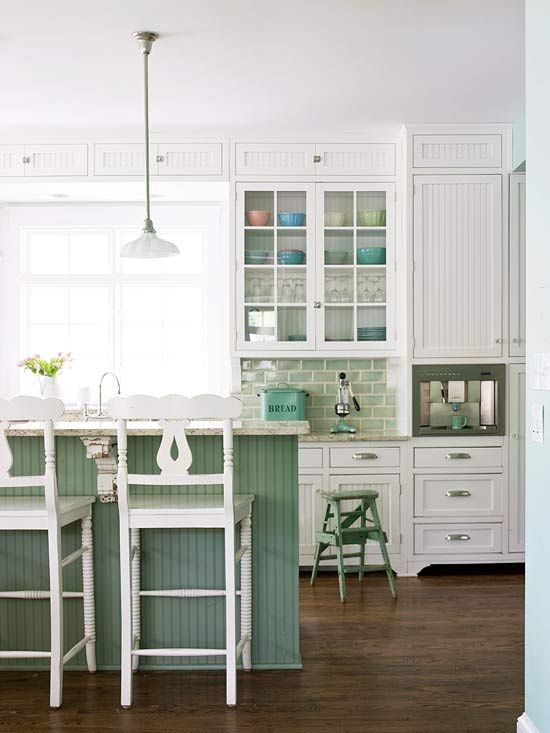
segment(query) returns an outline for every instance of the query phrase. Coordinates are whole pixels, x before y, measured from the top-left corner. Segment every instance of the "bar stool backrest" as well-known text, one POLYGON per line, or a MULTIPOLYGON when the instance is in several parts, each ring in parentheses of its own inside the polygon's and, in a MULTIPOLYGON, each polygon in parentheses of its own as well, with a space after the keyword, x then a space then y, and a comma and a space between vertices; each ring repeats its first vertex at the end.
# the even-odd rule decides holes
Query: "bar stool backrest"
POLYGON ((53 398, 44 399, 32 396, 20 396, 10 399, 0 399, 0 488, 29 487, 44 487, 45 502, 47 511, 50 518, 58 515, 59 509, 57 491, 54 427, 53 420, 60 418, 65 413, 65 406, 61 400, 53 398), (6 432, 11 422, 26 421, 43 423, 45 458, 45 473, 40 475, 12 477, 10 473, 13 465, 13 455, 7 437, 6 432))
POLYGON ((227 521, 233 517, 233 420, 241 416, 242 404, 236 397, 223 397, 207 393, 190 398, 180 395, 169 395, 159 398, 146 395, 135 395, 127 397, 116 396, 107 405, 108 414, 117 420, 118 452, 118 480, 117 485, 119 510, 125 514, 128 510, 128 492, 131 485, 161 486, 166 485, 188 486, 201 485, 222 485, 224 493, 224 508, 227 521), (186 430, 192 420, 208 420, 221 421, 223 426, 223 452, 224 468, 222 474, 206 474, 188 473, 192 463, 192 453, 187 440, 186 430), (161 473, 153 474, 129 474, 127 467, 127 424, 128 420, 157 421, 162 431, 161 443, 155 459, 161 473), (178 457, 172 457, 172 447, 175 443, 178 457))

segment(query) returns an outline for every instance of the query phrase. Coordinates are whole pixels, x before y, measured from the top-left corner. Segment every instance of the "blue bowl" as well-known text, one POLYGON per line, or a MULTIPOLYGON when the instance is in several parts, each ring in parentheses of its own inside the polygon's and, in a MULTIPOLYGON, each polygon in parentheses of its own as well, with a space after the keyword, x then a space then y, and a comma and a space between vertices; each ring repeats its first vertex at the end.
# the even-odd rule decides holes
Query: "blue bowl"
POLYGON ((305 213, 284 212, 280 212, 278 215, 278 222, 280 226, 304 226, 306 217, 305 213))
POLYGON ((305 252, 298 250, 281 250, 277 255, 277 261, 279 265, 300 265, 304 263, 305 259, 305 252))
POLYGON ((359 247, 357 250, 357 263, 362 265, 377 264, 386 264, 386 247, 359 247))

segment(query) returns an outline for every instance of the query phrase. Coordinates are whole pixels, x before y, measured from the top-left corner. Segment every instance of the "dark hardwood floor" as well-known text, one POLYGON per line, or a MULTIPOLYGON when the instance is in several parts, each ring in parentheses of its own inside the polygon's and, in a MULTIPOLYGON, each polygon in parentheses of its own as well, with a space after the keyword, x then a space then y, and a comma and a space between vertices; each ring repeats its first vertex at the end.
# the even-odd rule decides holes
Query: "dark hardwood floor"
POLYGON ((224 707, 224 673, 141 672, 136 675, 134 707, 129 711, 118 708, 119 680, 118 673, 65 673, 64 706, 57 712, 48 710, 48 673, 1 672, 0 677, 0 731, 94 732, 98 731, 208 733, 252 732, 257 733, 494 733, 514 733, 516 719, 523 710, 523 575, 514 568, 495 571, 431 571, 419 578, 398 578, 399 601, 392 601, 384 576, 370 576, 360 585, 354 575, 348 579, 348 603, 340 605, 335 575, 321 575, 317 586, 311 589, 305 576, 301 578, 301 620, 303 671, 258 671, 239 675, 239 706, 233 710, 224 707))

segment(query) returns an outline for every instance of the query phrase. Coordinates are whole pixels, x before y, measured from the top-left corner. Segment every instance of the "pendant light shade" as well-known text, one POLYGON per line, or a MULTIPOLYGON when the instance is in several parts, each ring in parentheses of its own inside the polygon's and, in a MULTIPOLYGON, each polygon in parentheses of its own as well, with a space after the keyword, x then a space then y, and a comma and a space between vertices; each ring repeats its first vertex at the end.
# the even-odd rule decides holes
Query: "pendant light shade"
POLYGON ((149 127, 148 82, 148 58, 154 41, 158 39, 158 33, 147 31, 133 33, 140 46, 144 61, 144 84, 145 138, 145 170, 146 216, 142 233, 138 238, 124 245, 121 250, 120 256, 126 258, 144 259, 161 258, 179 255, 179 250, 176 245, 157 236, 150 214, 150 181, 149 158, 149 127))

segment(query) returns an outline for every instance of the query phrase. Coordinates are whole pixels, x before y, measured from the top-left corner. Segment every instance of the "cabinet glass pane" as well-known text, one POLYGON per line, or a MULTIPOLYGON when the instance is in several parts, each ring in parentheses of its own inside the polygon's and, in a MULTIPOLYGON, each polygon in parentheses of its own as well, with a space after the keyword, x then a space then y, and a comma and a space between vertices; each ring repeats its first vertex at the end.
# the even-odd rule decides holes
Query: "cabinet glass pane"
POLYGON ((247 191, 245 194, 245 219, 244 224, 247 226, 273 226, 274 222, 274 191, 247 191))
POLYGON ((307 328, 306 307, 294 306, 292 307, 279 307, 277 312, 278 328, 278 340, 282 342, 302 342, 307 340, 307 328))
POLYGON ((386 306, 381 306, 371 305, 369 306, 358 306, 357 311, 357 340, 362 342, 379 341, 386 341, 387 337, 386 328, 386 306))
POLYGON ((354 225, 354 195, 353 191, 346 192, 338 191, 326 191, 324 198, 324 227, 346 227, 354 225))
POLYGON ((252 229, 245 230, 245 244, 244 261, 246 265, 258 265, 273 264, 274 258, 274 232, 269 230, 261 230, 255 231, 252 229))
POLYGON ((354 243, 353 231, 330 229, 325 229, 324 236, 324 265, 349 265, 353 264, 353 241, 354 243))
POLYGON ((334 341, 354 341, 354 308, 346 306, 327 306, 325 309, 325 341, 329 342, 334 341))
POLYGON ((277 264, 287 266, 293 266, 306 264, 307 260, 306 233, 305 229, 301 231, 292 230, 286 231, 280 228, 277 231, 277 264))
POLYGON ((324 275, 325 277, 325 302, 330 303, 347 303, 351 304, 355 301, 354 271, 350 268, 333 268, 325 267, 324 275))
POLYGON ((271 342, 275 340, 275 311, 273 307, 263 307, 247 306, 245 309, 245 337, 246 341, 255 342, 271 342))
POLYGON ((303 227, 307 225, 306 216, 306 193, 302 191, 286 192, 288 191, 277 191, 277 226, 282 227, 303 227))
POLYGON ((386 274, 385 267, 373 267, 358 268, 357 277, 357 301, 360 303, 386 303, 386 274))
POLYGON ((357 206, 356 225, 360 227, 385 227, 386 223, 386 196, 385 192, 357 192, 357 206))
POLYGON ((248 267, 245 272, 245 302, 252 303, 258 304, 263 303, 274 303, 274 275, 273 268, 258 268, 248 267))
POLYGON ((292 267, 278 268, 277 273, 277 302, 280 304, 296 303, 305 304, 307 294, 306 267, 292 267))
POLYGON ((386 233, 377 229, 373 231, 357 230, 357 237, 356 260, 358 265, 386 265, 386 233))

